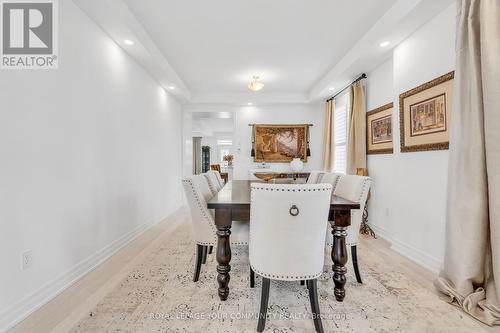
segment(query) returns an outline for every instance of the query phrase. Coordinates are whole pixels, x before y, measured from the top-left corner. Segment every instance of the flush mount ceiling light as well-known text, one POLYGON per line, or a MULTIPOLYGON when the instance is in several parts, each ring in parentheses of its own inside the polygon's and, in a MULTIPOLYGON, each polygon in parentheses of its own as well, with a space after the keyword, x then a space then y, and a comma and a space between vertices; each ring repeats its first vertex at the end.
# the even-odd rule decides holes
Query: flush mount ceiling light
POLYGON ((125 44, 132 46, 134 43, 132 40, 126 39, 124 41, 125 44))
POLYGON ((253 76, 253 78, 252 82, 248 84, 248 88, 252 91, 256 92, 261 90, 264 86, 264 84, 263 83, 259 81, 259 76, 253 76))
POLYGON ((330 91, 334 91, 335 89, 335 87, 330 87, 329 89, 330 91))
POLYGON ((169 86, 168 89, 173 90, 176 88, 173 86, 169 86))
POLYGON ((385 47, 389 45, 391 43, 388 41, 384 41, 380 43, 379 46, 381 47, 385 47))
POLYGON ((252 102, 248 102, 247 104, 248 106, 252 106, 254 104, 252 102))

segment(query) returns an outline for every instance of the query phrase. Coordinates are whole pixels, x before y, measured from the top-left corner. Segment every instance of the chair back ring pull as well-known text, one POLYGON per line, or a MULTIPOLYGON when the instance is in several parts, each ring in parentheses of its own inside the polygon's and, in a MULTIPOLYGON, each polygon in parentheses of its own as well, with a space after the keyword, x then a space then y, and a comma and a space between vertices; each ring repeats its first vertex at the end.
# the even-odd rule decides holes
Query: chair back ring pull
POLYGON ((289 208, 289 212, 291 216, 295 216, 299 215, 299 211, 300 212, 297 206, 296 205, 292 205, 290 209, 289 208))

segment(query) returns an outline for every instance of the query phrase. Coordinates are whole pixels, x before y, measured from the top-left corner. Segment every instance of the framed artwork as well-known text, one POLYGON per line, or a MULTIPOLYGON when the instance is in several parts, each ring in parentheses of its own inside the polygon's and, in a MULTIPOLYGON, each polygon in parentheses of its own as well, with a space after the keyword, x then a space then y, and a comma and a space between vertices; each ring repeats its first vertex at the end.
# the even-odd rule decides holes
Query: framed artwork
POLYGON ((389 103, 371 111, 367 112, 367 154, 393 154, 393 134, 392 121, 393 103, 389 103))
POLYGON ((453 84, 454 72, 451 72, 401 94, 399 99, 400 113, 400 140, 401 152, 427 151, 430 150, 445 150, 449 148, 449 137, 450 123, 453 106, 453 84))
POLYGON ((307 144, 308 124, 298 125, 256 125, 253 126, 254 134, 254 149, 255 151, 254 162, 290 162, 294 158, 300 158, 302 161, 307 162, 307 153, 306 155, 307 144))

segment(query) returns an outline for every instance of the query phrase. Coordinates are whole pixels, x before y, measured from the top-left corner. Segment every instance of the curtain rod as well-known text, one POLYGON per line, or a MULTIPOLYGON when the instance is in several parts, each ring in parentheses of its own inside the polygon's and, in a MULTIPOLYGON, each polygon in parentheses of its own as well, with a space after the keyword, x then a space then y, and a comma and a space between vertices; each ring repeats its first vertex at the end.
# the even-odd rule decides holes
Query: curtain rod
POLYGON ((362 74, 352 82, 348 85, 343 88, 334 95, 326 100, 327 102, 334 99, 336 97, 341 93, 351 86, 353 84, 363 79, 367 78, 367 75, 364 73, 362 74))
MULTIPOLYGON (((279 124, 275 124, 277 125, 285 127, 289 125, 290 124, 283 124, 285 125, 279 124)), ((248 126, 261 125, 261 124, 248 124, 248 126)), ((312 127, 315 125, 311 124, 304 124, 310 127, 312 127)), ((262 124, 264 125, 269 125, 267 124, 262 124)), ((290 125, 293 126, 297 126, 295 125, 290 125)), ((301 125, 303 124, 299 124, 297 125, 301 125)))

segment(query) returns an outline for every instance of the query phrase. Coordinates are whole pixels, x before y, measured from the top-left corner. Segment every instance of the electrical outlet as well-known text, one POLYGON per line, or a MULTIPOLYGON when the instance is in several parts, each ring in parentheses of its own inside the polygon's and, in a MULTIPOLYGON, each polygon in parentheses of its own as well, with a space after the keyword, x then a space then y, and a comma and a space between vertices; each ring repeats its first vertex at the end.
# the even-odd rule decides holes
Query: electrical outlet
POLYGON ((26 250, 26 251, 22 253, 22 269, 25 270, 29 268, 33 265, 33 255, 32 250, 26 250))

